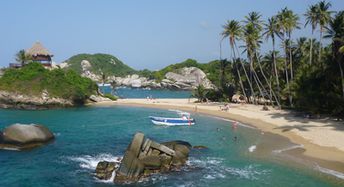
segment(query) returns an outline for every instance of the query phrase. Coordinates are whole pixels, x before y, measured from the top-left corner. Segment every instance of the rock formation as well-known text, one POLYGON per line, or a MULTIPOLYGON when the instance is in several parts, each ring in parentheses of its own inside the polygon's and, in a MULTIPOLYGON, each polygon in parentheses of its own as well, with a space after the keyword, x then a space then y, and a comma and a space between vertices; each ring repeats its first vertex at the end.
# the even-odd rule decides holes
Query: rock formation
POLYGON ((52 132, 47 128, 41 125, 29 124, 30 125, 22 124, 13 124, 3 130, 0 136, 0 148, 13 148, 20 149, 31 148, 42 145, 43 144, 48 142, 53 139, 54 139, 54 136, 52 132))
POLYGON ((147 138, 141 133, 136 133, 132 141, 129 145, 122 160, 118 169, 116 170, 116 164, 109 162, 99 162, 96 171, 96 175, 99 179, 103 179, 107 180, 111 178, 113 172, 116 171, 116 176, 114 178, 114 182, 119 182, 136 181, 143 177, 148 176, 153 173, 164 172, 170 171, 176 168, 183 166, 186 162, 188 158, 189 153, 192 146, 188 142, 180 141, 176 141, 161 143, 161 144, 153 141, 147 138))
POLYGON ((66 107, 73 106, 73 101, 71 100, 59 98, 50 97, 48 92, 46 90, 42 92, 41 96, 31 96, 17 93, 4 91, 0 91, 0 108, 6 108, 27 109, 32 110, 41 109, 46 109, 60 107, 66 107))

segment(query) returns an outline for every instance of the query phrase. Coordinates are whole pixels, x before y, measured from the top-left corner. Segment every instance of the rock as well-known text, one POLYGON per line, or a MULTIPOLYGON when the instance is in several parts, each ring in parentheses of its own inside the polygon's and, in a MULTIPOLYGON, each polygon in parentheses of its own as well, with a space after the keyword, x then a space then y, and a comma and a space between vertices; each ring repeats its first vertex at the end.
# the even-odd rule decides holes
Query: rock
POLYGON ((262 108, 263 111, 269 111, 269 109, 265 104, 262 108))
POLYGON ((169 80, 174 81, 174 85, 166 85, 169 87, 178 87, 181 89, 193 89, 200 85, 202 85, 207 89, 214 89, 215 87, 207 78, 205 73, 201 70, 199 68, 193 67, 186 67, 179 69, 174 72, 169 72, 165 74, 165 78, 169 80))
POLYGON ((95 96, 97 95, 91 95, 89 98, 91 101, 96 102, 113 101, 110 99, 105 97, 99 96, 101 95, 95 96))
POLYGON ((202 145, 199 145, 191 147, 194 149, 200 149, 198 150, 204 149, 208 149, 208 147, 202 145))
POLYGON ((72 100, 59 98, 50 97, 48 92, 47 91, 43 91, 40 96, 34 96, 24 95, 17 93, 4 91, 0 91, 0 108, 7 108, 26 109, 30 110, 45 109, 63 107, 73 106, 74 105, 72 100))
MULTIPOLYGON (((188 158, 189 153, 191 146, 188 142, 180 141, 173 141, 162 144, 153 141, 147 138, 141 133, 136 133, 132 141, 129 145, 127 149, 114 179, 115 182, 138 181, 141 177, 149 175, 153 173, 162 172, 166 172, 176 167, 180 167, 185 164, 188 158)), ((104 172, 99 172, 95 171, 99 174, 99 178, 108 178, 109 174, 104 172)), ((99 170, 104 171, 106 167, 106 163, 99 163, 99 170)))
POLYGON ((29 148, 41 145, 41 144, 46 143, 53 139, 54 139, 54 137, 53 133, 51 133, 49 129, 41 125, 29 124, 31 125, 21 124, 13 124, 3 130, 1 136, 0 141, 1 147, 11 146, 19 148, 19 149, 24 148, 29 148))
POLYGON ((99 179, 104 180, 108 180, 112 177, 113 173, 118 166, 117 163, 113 162, 102 161, 98 163, 96 169, 96 177, 99 179))
POLYGON ((146 170, 147 169, 160 169, 162 163, 161 162, 159 155, 149 155, 151 156, 147 156, 141 159, 140 161, 144 164, 146 170))

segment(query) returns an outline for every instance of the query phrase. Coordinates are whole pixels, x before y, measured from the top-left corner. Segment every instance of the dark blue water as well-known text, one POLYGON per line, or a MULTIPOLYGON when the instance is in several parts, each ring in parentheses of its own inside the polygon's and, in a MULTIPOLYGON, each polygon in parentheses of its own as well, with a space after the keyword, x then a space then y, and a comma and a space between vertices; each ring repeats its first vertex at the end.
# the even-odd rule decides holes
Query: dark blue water
POLYGON ((195 114, 197 124, 193 126, 177 127, 164 127, 152 125, 148 118, 149 115, 162 116, 175 115, 170 111, 165 110, 115 106, 117 107, 90 107, 42 111, 0 110, 0 129, 14 123, 31 123, 44 124, 56 134, 56 140, 48 145, 29 151, 12 151, 0 150, 0 187, 17 186, 106 186, 114 185, 96 180, 93 175, 97 162, 101 160, 112 160, 122 155, 135 132, 140 131, 150 138, 157 141, 182 140, 188 141, 194 145, 206 145, 209 150, 193 150, 188 165, 180 171, 167 174, 155 175, 137 184, 132 184, 128 186, 245 186, 328 186, 339 185, 344 183, 334 183, 323 174, 312 169, 292 167, 285 164, 279 164, 279 160, 273 156, 267 154, 266 159, 254 156, 256 151, 250 152, 249 148, 256 144, 259 151, 263 136, 258 130, 243 127, 239 127, 235 131, 231 129, 230 122, 195 114), (233 141, 234 136, 238 137, 238 141, 233 141))
POLYGON ((191 91, 184 91, 180 90, 180 91, 175 90, 161 89, 154 89, 150 90, 139 88, 134 88, 122 87, 114 89, 114 90, 110 87, 102 87, 101 85, 100 90, 104 93, 108 93, 116 95, 120 97, 121 98, 145 98, 149 97, 156 98, 190 98, 191 96, 191 91))

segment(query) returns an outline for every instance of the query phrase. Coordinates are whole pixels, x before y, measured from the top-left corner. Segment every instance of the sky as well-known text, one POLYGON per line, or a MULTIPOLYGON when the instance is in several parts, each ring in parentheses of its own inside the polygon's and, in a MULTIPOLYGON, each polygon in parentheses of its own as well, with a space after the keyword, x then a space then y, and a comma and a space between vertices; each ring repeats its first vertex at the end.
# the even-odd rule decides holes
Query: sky
MULTIPOLYGON (((177 0, 65 0, 51 1, 43 0, 1 0, 0 5, 0 67, 6 67, 10 63, 15 62, 15 54, 21 49, 29 49, 35 41, 39 41, 54 54, 54 61, 59 64, 72 56, 81 53, 107 53, 115 56, 128 65, 136 69, 144 69, 157 70, 167 65, 180 62, 188 58, 193 58, 200 62, 205 63, 219 58, 219 44, 222 27, 226 21, 234 19, 240 21, 251 11, 256 11, 262 14, 264 20, 274 15, 285 6, 291 9, 301 17, 302 30, 298 30, 293 34, 294 38, 304 36, 311 37, 310 27, 303 28, 304 22, 303 15, 310 4, 316 4, 319 0, 177 0)), ((336 11, 344 10, 344 0, 331 0, 332 10, 336 11)), ((228 42, 223 42, 223 58, 229 58, 229 51, 228 42)), ((272 49, 270 43, 265 41, 261 50, 265 52, 272 49)), ((318 37, 317 31, 314 37, 318 37)))

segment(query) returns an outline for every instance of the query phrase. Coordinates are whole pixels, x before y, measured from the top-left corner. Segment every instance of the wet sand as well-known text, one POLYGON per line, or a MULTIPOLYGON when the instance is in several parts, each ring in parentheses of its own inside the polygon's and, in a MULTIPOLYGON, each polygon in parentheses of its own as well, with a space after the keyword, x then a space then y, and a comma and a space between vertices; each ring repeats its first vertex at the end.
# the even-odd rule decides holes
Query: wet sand
POLYGON ((312 167, 316 167, 327 168, 344 174, 344 126, 343 122, 336 122, 329 119, 325 120, 306 119, 302 117, 298 117, 295 112, 284 110, 276 110, 270 107, 268 111, 263 111, 262 106, 234 104, 230 104, 229 111, 220 111, 221 104, 217 103, 194 103, 195 99, 157 99, 153 100, 141 99, 121 99, 114 102, 102 102, 93 105, 103 106, 122 105, 128 106, 171 109, 175 109, 198 113, 236 121, 259 128, 263 132, 284 136, 277 138, 275 137, 273 142, 267 140, 264 145, 257 145, 258 150, 272 151, 277 146, 283 144, 284 141, 292 142, 295 146, 283 151, 283 155, 291 157, 296 160, 307 160, 307 162, 300 161, 299 164, 306 164, 312 167))

